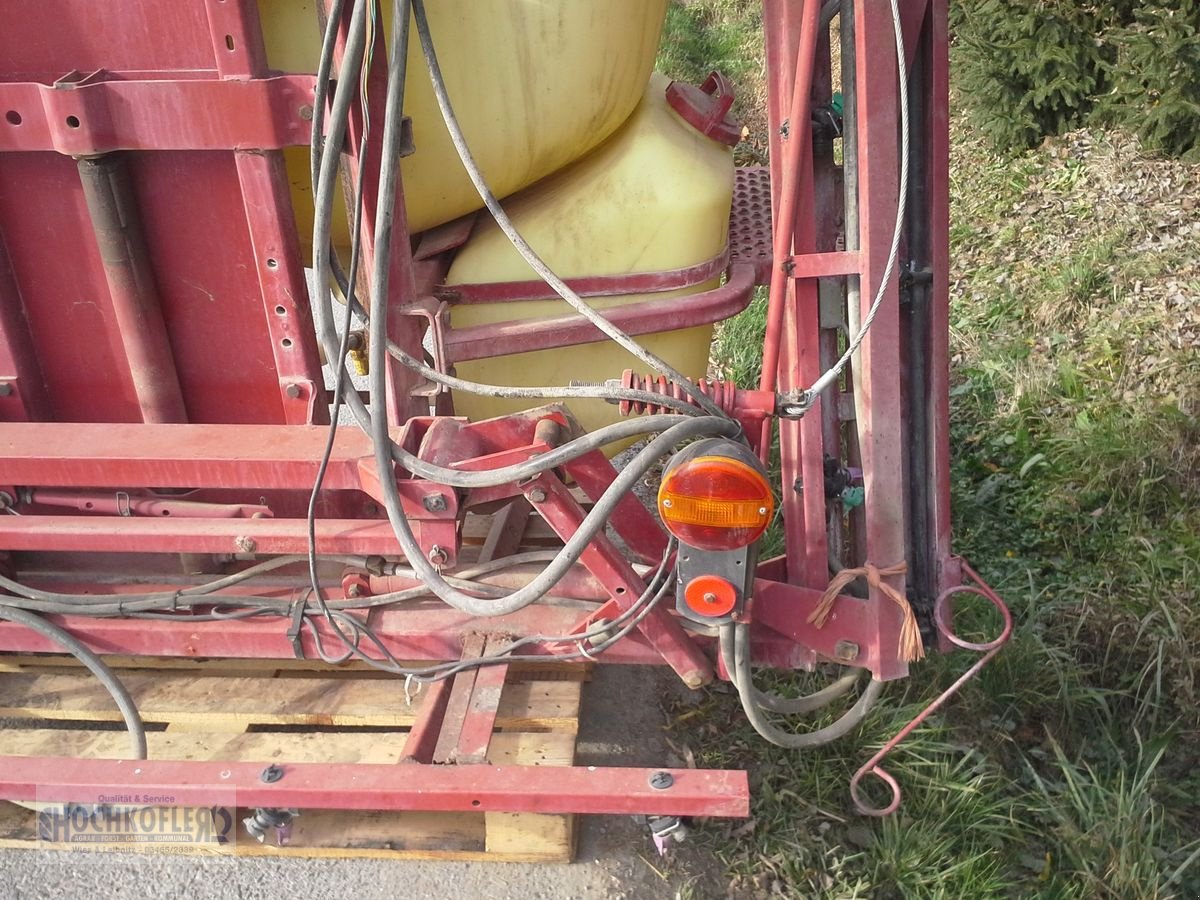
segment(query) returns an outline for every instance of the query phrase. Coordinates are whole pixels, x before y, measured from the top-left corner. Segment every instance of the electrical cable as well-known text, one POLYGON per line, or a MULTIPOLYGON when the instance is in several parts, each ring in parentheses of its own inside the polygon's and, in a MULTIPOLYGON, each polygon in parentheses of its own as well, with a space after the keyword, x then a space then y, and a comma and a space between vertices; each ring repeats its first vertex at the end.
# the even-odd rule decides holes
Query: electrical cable
POLYGON ((863 721, 882 691, 882 682, 872 680, 852 707, 830 725, 809 732, 791 733, 784 731, 767 720, 764 709, 758 702, 752 676, 748 625, 732 623, 722 627, 722 651, 726 654, 732 642, 732 660, 726 655, 725 664, 747 718, 758 734, 772 744, 791 749, 809 749, 829 743, 846 735, 863 721))
MULTIPOLYGON (((531 635, 518 639, 496 653, 473 659, 454 661, 417 669, 402 667, 370 627, 359 620, 344 615, 342 622, 356 631, 354 648, 356 658, 378 668, 424 682, 442 680, 467 669, 518 662, 545 662, 546 655, 512 655, 515 649, 537 643, 576 643, 581 650, 548 657, 558 662, 583 658, 592 659, 631 633, 666 595, 674 582, 668 566, 676 544, 672 539, 644 592, 629 607, 610 622, 599 623, 583 632, 569 635, 531 635), (384 657, 383 661, 365 655, 358 646, 361 637, 366 637, 384 657), (587 650, 582 649, 583 643, 602 638, 598 644, 587 650), (660 586, 655 582, 667 575, 660 586)), ((319 640, 319 633, 313 630, 314 640, 322 659, 326 656, 319 640)))
MULTIPOLYGON (((441 372, 409 354, 389 337, 387 341, 388 354, 405 366, 430 381, 457 391, 495 398, 536 400, 541 399, 592 399, 615 403, 624 401, 657 405, 691 415, 697 415, 705 412, 689 400, 647 391, 604 385, 540 386, 497 385, 472 381, 441 372)), ((369 314, 356 295, 349 294, 349 285, 335 254, 331 249, 330 261, 333 277, 344 297, 349 297, 354 314, 369 326, 369 314)))
POLYGON ((146 731, 135 703, 125 686, 97 654, 65 630, 33 613, 7 605, 0 605, 0 618, 28 628, 61 647, 83 664, 105 687, 119 708, 130 737, 132 749, 132 759, 147 759, 146 731))
POLYGON ((446 126, 463 166, 484 203, 499 227, 531 269, 569 305, 599 330, 643 363, 675 383, 703 410, 713 416, 725 418, 726 414, 689 379, 616 326, 585 301, 552 271, 518 231, 489 187, 469 148, 450 101, 429 28, 423 0, 411 0, 418 35, 436 99, 446 126))
POLYGON ((896 44, 898 80, 898 103, 900 115, 900 147, 901 153, 897 205, 894 229, 888 257, 876 294, 866 316, 853 336, 841 357, 808 388, 802 392, 803 406, 807 408, 828 388, 833 384, 860 346, 878 313, 885 298, 892 273, 896 265, 906 212, 910 145, 910 132, 906 56, 901 19, 897 0, 890 0, 896 44))

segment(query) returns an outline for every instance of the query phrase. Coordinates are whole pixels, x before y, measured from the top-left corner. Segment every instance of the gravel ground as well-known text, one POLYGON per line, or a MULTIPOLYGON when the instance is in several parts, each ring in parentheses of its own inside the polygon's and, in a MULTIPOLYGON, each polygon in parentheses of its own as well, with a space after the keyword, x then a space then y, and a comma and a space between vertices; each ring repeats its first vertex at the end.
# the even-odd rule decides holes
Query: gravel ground
MULTIPOLYGON (((606 898, 658 898, 675 896, 686 885, 690 896, 725 896, 716 864, 693 846, 675 852, 665 878, 646 829, 626 817, 585 817, 576 864, 531 864, 417 861, 194 858, 151 855, 83 854, 29 850, 0 850, 0 898, 147 897, 229 898, 340 897, 433 900, 443 898, 520 898, 524 900, 602 900, 606 898)), ((668 672, 621 666, 601 666, 585 689, 578 759, 582 764, 683 765, 672 756, 663 739, 662 692, 678 690, 668 672)))

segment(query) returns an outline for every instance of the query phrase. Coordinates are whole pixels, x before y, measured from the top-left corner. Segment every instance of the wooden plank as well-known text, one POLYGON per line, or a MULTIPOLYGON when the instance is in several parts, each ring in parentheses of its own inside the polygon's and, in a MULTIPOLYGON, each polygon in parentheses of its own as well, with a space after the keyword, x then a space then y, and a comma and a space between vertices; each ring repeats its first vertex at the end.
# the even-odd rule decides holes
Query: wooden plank
MULTIPOLYGON (((255 724, 409 727, 415 722, 422 698, 418 695, 411 706, 406 706, 402 680, 301 678, 293 679, 193 676, 178 672, 123 672, 122 680, 136 700, 144 722, 205 724, 212 730, 240 729, 255 724)), ((105 689, 88 674, 40 674, 17 672, 0 677, 0 717, 90 721, 120 721, 120 715, 105 689)), ((501 699, 496 725, 506 730, 576 731, 581 687, 578 682, 538 681, 510 684, 501 699)))
MULTIPOLYGON (((302 677, 395 679, 394 675, 375 668, 364 662, 354 660, 335 666, 313 659, 201 659, 174 657, 154 657, 119 655, 103 655, 103 660, 112 669, 184 669, 197 674, 257 677, 302 677)), ((74 657, 56 654, 16 654, 0 653, 0 672, 71 673, 83 667, 74 657)), ((572 662, 561 662, 549 657, 545 662, 521 662, 509 666, 510 679, 533 679, 586 680, 591 666, 572 662)), ((421 667, 430 665, 430 661, 402 661, 401 666, 421 667)))
MULTIPOLYGON (((497 839, 495 849, 490 849, 484 813, 413 813, 395 814, 356 812, 349 816, 336 812, 312 811, 301 814, 294 822, 291 845, 284 847, 258 842, 241 832, 233 850, 193 846, 139 845, 138 852, 164 852, 203 856, 322 858, 362 858, 524 862, 570 862, 574 854, 573 838, 553 844, 551 825, 542 825, 542 839, 525 847, 497 839)), ((0 848, 109 852, 96 845, 49 844, 37 840, 35 812, 12 804, 0 803, 0 848)), ((238 810, 238 821, 251 811, 238 810)), ((526 833, 534 834, 532 826, 522 826, 526 833)))
MULTIPOLYGON (((234 761, 272 761, 392 764, 399 762, 403 748, 403 734, 352 732, 318 732, 180 733, 168 731, 147 733, 148 755, 154 759, 177 760, 227 759, 234 761)), ((8 728, 0 731, 0 756, 52 756, 67 755, 85 758, 127 758, 130 742, 124 731, 95 731, 83 729, 30 729, 8 728)), ((508 765, 570 765, 574 759, 575 734, 560 732, 534 733, 505 732, 494 735, 487 759, 492 763, 508 765)))
MULTIPOLYGON (((467 668, 455 674, 435 746, 432 759, 434 763, 441 764, 453 762, 453 752, 470 708, 471 697, 479 672, 479 668, 467 668)), ((477 659, 483 655, 486 639, 482 634, 469 634, 463 639, 462 660, 477 659)))
POLYGON ((565 848, 572 848, 572 857, 575 840, 575 817, 567 815, 552 815, 528 813, 519 814, 495 812, 484 814, 486 831, 486 849, 490 853, 506 856, 525 853, 539 858, 554 859, 565 848))
MULTIPOLYGON (((408 733, 430 691, 405 707, 402 680, 321 668, 302 668, 279 660, 254 670, 219 676, 234 660, 198 666, 192 661, 171 661, 161 668, 131 668, 120 671, 149 723, 166 722, 167 730, 147 733, 149 755, 156 759, 320 762, 398 764, 408 733), (268 730, 272 725, 341 727, 363 725, 389 727, 394 731, 268 730)), ((387 812, 305 810, 295 821, 290 845, 260 844, 240 831, 231 855, 319 858, 447 859, 493 861, 571 861, 576 845, 575 817, 539 814, 387 812)), ((518 674, 503 683, 485 763, 529 766, 573 764, 584 667, 562 664, 518 674)), ((85 670, 56 657, 26 657, 0 680, 0 716, 91 723, 121 721, 107 694, 85 670)), ((10 727, 0 731, 0 755, 123 758, 128 755, 128 736, 122 729, 10 727)), ((55 845, 38 841, 33 811, 0 802, 0 847, 96 851, 97 846, 55 845)), ((229 856, 229 848, 139 845, 138 850, 229 856)), ((252 811, 239 810, 237 822, 252 811)), ((146 661, 127 657, 133 666, 146 661)))

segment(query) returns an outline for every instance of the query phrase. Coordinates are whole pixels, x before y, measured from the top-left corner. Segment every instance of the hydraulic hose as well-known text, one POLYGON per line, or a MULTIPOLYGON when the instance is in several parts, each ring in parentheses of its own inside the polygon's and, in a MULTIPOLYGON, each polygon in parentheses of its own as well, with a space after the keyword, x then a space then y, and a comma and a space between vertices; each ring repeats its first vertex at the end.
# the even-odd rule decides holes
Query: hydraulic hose
POLYGON ((106 688, 120 710, 131 740, 132 759, 147 759, 147 746, 145 729, 134 700, 124 685, 98 655, 65 630, 33 613, 7 605, 0 605, 0 618, 24 626, 60 646, 82 663, 106 688))
MULTIPOLYGON (((768 712, 786 715, 796 715, 807 714, 823 708, 850 691, 859 681, 863 673, 862 669, 853 669, 828 685, 813 693, 794 698, 788 698, 754 688, 752 696, 756 705, 768 712)), ((727 669, 733 679, 733 630, 722 628, 719 635, 720 650, 727 669)))
POLYGON ((856 703, 836 721, 826 727, 803 733, 792 733, 784 731, 767 720, 763 706, 758 703, 752 678, 749 635, 749 627, 741 623, 722 626, 722 646, 726 649, 731 641, 733 648, 732 666, 726 658, 726 666, 748 719, 759 735, 772 744, 791 749, 809 749, 827 744, 844 736, 861 724, 882 691, 882 682, 872 680, 856 703), (732 630, 732 636, 726 636, 732 630))

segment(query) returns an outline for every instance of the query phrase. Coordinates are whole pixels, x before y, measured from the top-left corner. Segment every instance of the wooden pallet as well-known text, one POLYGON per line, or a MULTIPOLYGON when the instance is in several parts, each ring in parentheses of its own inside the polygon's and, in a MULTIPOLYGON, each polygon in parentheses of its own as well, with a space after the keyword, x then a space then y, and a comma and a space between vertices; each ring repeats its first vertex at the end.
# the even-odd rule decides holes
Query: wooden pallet
MULTIPOLYGON (((308 661, 162 660, 109 658, 136 701, 147 726, 149 757, 159 759, 400 764, 406 738, 432 692, 424 689, 407 705, 403 681, 356 667, 330 667, 308 661)), ((223 852, 243 856, 353 857, 531 861, 571 861, 575 848, 574 816, 537 814, 328 811, 304 810, 295 820, 290 845, 260 844, 242 830, 232 851, 195 847, 195 852, 223 852)), ((111 697, 89 673, 64 656, 0 656, 0 717, 18 721, 0 731, 0 755, 34 756, 125 757, 129 741, 111 697)), ((574 758, 584 668, 552 663, 544 667, 510 668, 505 676, 486 753, 487 763, 514 765, 572 765, 574 758)), ((23 807, 0 802, 0 847, 57 847, 37 839, 35 813, 23 807)))

